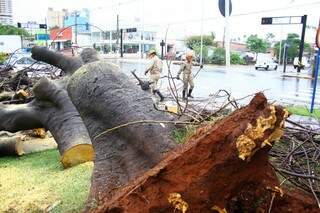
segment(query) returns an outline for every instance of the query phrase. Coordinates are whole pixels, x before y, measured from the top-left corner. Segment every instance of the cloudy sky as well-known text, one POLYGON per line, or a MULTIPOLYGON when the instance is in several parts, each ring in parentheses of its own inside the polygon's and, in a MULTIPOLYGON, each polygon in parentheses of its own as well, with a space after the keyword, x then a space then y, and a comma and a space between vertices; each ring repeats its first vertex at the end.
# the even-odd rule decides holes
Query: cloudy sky
MULTIPOLYGON (((120 27, 124 28, 133 26, 138 27, 143 27, 147 30, 155 30, 159 39, 163 38, 167 35, 168 39, 182 39, 191 34, 200 34, 202 25, 204 34, 214 33, 219 41, 223 38, 224 20, 220 14, 218 7, 218 0, 196 0, 192 1, 180 0, 84 0, 13 0, 14 22, 20 22, 33 21, 44 22, 48 7, 59 9, 65 8, 71 10, 85 8, 91 9, 91 23, 105 29, 115 29, 116 23, 116 15, 119 14, 120 18, 120 27), (201 20, 204 20, 201 26, 201 20)), ((300 16, 308 14, 308 26, 317 26, 319 22, 320 10, 320 0, 232 0, 233 8, 231 20, 231 38, 243 38, 244 35, 257 34, 264 38, 266 33, 271 32, 276 35, 276 39, 283 37, 288 33, 295 32, 301 34, 301 25, 287 25, 283 26, 267 25, 260 25, 261 17, 272 16, 300 16)), ((311 28, 307 30, 306 38, 308 42, 314 42, 315 30, 311 28)))

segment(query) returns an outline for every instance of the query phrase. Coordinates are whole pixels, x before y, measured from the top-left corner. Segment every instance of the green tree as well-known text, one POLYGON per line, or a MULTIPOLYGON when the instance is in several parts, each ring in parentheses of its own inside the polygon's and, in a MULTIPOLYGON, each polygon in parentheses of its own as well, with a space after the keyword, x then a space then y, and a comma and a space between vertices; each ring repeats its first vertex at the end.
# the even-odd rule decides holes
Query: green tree
MULTIPOLYGON (((286 40, 282 40, 282 48, 283 48, 285 43, 289 46, 287 52, 289 61, 293 61, 296 56, 297 58, 299 53, 300 41, 301 41, 298 34, 293 33, 289 33, 291 34, 288 34, 286 40)), ((279 55, 280 47, 280 42, 277 42, 274 47, 274 51, 278 59, 279 55)), ((311 54, 312 49, 310 45, 311 44, 305 43, 304 46, 304 52, 310 54, 311 54)), ((280 60, 282 61, 283 59, 283 55, 282 53, 280 60)), ((282 52, 283 54, 283 49, 282 52)))
MULTIPOLYGON (((220 65, 224 65, 225 63, 225 49, 223 48, 215 48, 211 57, 211 63, 220 65)), ((231 52, 230 58, 231 64, 239 64, 243 65, 245 64, 245 60, 242 58, 241 57, 239 53, 235 52, 231 52)))
POLYGON ((231 52, 230 61, 231 59, 231 64, 237 64, 244 65, 246 64, 244 59, 240 56, 240 54, 235 52, 231 52))
POLYGON ((223 48, 215 48, 213 51, 213 53, 211 59, 211 63, 221 65, 225 64, 225 49, 223 48))
POLYGON ((272 33, 267 33, 266 38, 267 43, 268 41, 269 46, 273 46, 272 45, 274 42, 275 35, 272 33))
MULTIPOLYGON (((185 42, 186 46, 191 49, 194 49, 195 46, 200 46, 201 44, 201 35, 195 35, 193 36, 187 37, 186 41, 185 42)), ((213 34, 211 35, 204 35, 203 38, 203 45, 206 46, 214 46, 216 45, 214 41, 215 38, 213 34)))
POLYGON ((19 28, 9 25, 4 25, 0 24, 0 35, 17 35, 26 36, 30 36, 28 32, 24 29, 19 28))
MULTIPOLYGON (((214 41, 215 37, 213 33, 210 35, 204 35, 203 38, 203 46, 202 50, 203 56, 203 61, 204 63, 208 63, 210 60, 208 56, 208 51, 210 47, 216 46, 216 42, 214 41)), ((199 56, 201 55, 201 35, 195 35, 187 38, 186 39, 185 43, 188 48, 193 49, 196 55, 199 56)))
POLYGON ((247 39, 246 44, 248 49, 252 51, 252 52, 259 53, 266 53, 267 50, 269 46, 267 41, 264 39, 258 38, 258 36, 256 35, 250 35, 247 39))

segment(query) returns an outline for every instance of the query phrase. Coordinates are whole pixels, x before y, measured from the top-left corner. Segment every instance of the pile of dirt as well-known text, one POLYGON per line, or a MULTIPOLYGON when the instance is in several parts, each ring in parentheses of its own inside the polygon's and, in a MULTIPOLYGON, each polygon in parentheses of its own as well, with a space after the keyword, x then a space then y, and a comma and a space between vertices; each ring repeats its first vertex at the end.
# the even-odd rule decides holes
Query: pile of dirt
POLYGON ((283 132, 284 121, 288 114, 283 108, 277 106, 269 105, 263 94, 257 94, 248 106, 241 109, 214 125, 200 128, 195 136, 191 138, 187 144, 170 153, 159 164, 139 178, 122 188, 114 189, 114 195, 111 199, 105 194, 106 199, 90 210, 94 212, 172 212, 176 211, 185 212, 267 212, 273 202, 272 212, 317 212, 318 208, 310 195, 299 192, 289 192, 281 188, 275 173, 268 161, 268 152, 275 141, 279 140, 283 132), (272 201, 273 195, 275 199, 272 201))

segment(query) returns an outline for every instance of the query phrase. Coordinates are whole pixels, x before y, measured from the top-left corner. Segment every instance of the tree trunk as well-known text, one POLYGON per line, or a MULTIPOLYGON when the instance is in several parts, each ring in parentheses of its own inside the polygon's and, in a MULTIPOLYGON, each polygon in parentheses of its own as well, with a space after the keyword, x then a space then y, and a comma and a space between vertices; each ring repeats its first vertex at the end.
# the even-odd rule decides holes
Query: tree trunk
POLYGON ((115 190, 142 174, 157 164, 162 158, 164 154, 176 146, 171 137, 173 125, 163 124, 158 123, 154 124, 141 124, 131 125, 103 134, 104 131, 122 124, 143 120, 164 121, 172 121, 173 119, 170 115, 159 112, 154 109, 150 93, 143 92, 137 85, 133 84, 127 76, 120 71, 118 67, 108 62, 99 60, 96 52, 91 49, 84 49, 80 56, 83 64, 76 72, 75 70, 80 64, 77 58, 69 58, 57 53, 53 53, 43 48, 33 48, 32 53, 32 57, 59 67, 69 75, 68 88, 68 93, 73 103, 79 112, 89 132, 95 151, 96 156, 89 201, 96 202, 106 197, 111 197, 115 190), (77 64, 70 68, 68 64, 77 64), (61 63, 67 60, 69 63, 61 63))
POLYGON ((89 201, 98 202, 103 198, 111 198, 115 190, 147 171, 158 163, 166 152, 171 151, 175 144, 171 136, 173 125, 163 124, 158 123, 154 124, 142 124, 130 125, 96 137, 104 131, 122 124, 137 121, 147 120, 162 121, 170 121, 174 119, 169 115, 155 110, 153 104, 150 94, 143 91, 128 78, 125 74, 121 72, 117 66, 104 61, 98 61, 87 64, 83 66, 71 76, 68 86, 68 92, 72 100, 82 117, 91 137, 96 154, 90 197, 89 201))
POLYGON ((90 138, 81 118, 79 114, 70 100, 66 91, 51 81, 43 77, 33 88, 35 96, 34 100, 27 104, 10 104, 8 105, 0 104, 0 130, 15 132, 22 130, 26 130, 40 128, 46 128, 51 132, 58 145, 61 156, 61 161, 64 167, 69 167, 84 162, 93 160, 94 156, 94 152, 92 147, 90 138))
POLYGON ((0 138, 0 156, 16 155, 20 156, 24 154, 23 146, 23 142, 22 142, 20 137, 7 137, 3 138, 0 138))
MULTIPOLYGON (((237 212, 267 212, 269 207, 273 190, 280 186, 273 168, 268 164, 268 153, 274 141, 279 140, 283 132, 283 124, 287 114, 282 108, 269 105, 262 94, 258 94, 247 107, 241 109, 211 127, 206 127, 199 129, 196 135, 184 146, 171 153, 156 166, 126 186, 118 189, 111 199, 107 197, 101 206, 90 210, 94 212, 172 212, 179 210, 178 212, 206 212, 237 212)), ((306 203, 300 202, 297 208, 301 210, 305 208, 316 208, 315 203, 306 203)), ((288 202, 292 202, 288 196, 283 198, 288 202)), ((280 196, 280 191, 276 195, 278 200, 280 196)))

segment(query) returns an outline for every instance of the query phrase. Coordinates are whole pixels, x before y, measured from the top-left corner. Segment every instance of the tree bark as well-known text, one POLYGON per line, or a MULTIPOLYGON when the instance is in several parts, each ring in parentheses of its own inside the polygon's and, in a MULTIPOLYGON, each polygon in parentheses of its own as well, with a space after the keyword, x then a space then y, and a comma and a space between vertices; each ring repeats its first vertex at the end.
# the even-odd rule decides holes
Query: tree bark
POLYGON ((98 61, 84 65, 71 76, 68 85, 68 92, 74 104, 82 117, 91 137, 96 154, 95 164, 92 179, 91 191, 89 201, 95 203, 106 197, 111 198, 115 190, 142 174, 154 166, 161 160, 165 153, 172 150, 176 145, 171 136, 173 125, 163 124, 158 123, 154 124, 144 124, 130 125, 96 137, 104 131, 119 125, 135 121, 149 120, 160 121, 169 121, 173 119, 170 115, 156 111, 153 107, 153 103, 150 94, 143 91, 128 78, 125 74, 120 71, 118 67, 105 61, 98 61))
POLYGON ((287 114, 282 108, 269 105, 262 94, 258 94, 247 107, 241 109, 211 127, 205 127, 199 130, 195 136, 184 146, 171 153, 156 166, 126 186, 119 188, 112 198, 106 198, 98 208, 92 208, 91 212, 172 212, 176 211, 183 212, 236 212, 267 212, 270 205, 272 194, 275 190, 276 200, 282 200, 279 206, 274 206, 275 209, 287 202, 299 210, 309 209, 318 210, 315 202, 303 202, 299 199, 293 199, 288 193, 282 198, 276 187, 280 187, 275 172, 268 162, 268 153, 274 141, 279 140, 283 132, 283 124, 287 114))
POLYGON ((80 64, 71 60, 78 60, 78 58, 68 58, 62 55, 51 52, 45 49, 41 49, 34 48, 32 51, 33 58, 46 62, 59 67, 68 73, 69 80, 67 86, 69 96, 79 112, 89 132, 96 154, 94 170, 92 180, 91 190, 88 203, 97 202, 102 199, 108 197, 110 198, 117 188, 123 186, 132 180, 157 164, 164 155, 167 152, 176 146, 171 136, 173 125, 163 124, 146 124, 130 125, 102 135, 105 130, 130 122, 145 120, 166 121, 174 120, 171 116, 155 110, 150 93, 143 92, 137 85, 133 84, 129 78, 119 70, 119 67, 115 65, 102 60, 98 60, 97 53, 91 49, 84 49, 81 54, 81 58, 83 65, 76 71, 72 68, 68 68, 68 64, 80 64), (68 59, 69 63, 59 63, 68 59))
MULTIPOLYGON (((79 112, 92 140, 96 156, 91 188, 86 208, 87 211, 106 212, 166 212, 176 210, 194 212, 210 212, 214 210, 236 212, 253 212, 261 210, 266 211, 271 199, 271 195, 279 186, 274 170, 269 166, 267 154, 273 142, 281 137, 286 113, 282 108, 268 105, 264 94, 258 94, 248 106, 239 110, 215 125, 202 128, 186 145, 177 146, 172 139, 172 130, 175 126, 165 123, 154 123, 154 121, 173 121, 170 115, 155 110, 150 94, 143 91, 114 65, 91 56, 92 50, 82 53, 82 62, 77 58, 70 58, 42 49, 34 48, 33 57, 59 67, 68 73, 67 89, 68 95, 65 90, 45 79, 41 80, 34 89, 36 99, 28 104, 4 107, 0 105, 0 120, 5 119, 5 128, 15 130, 26 126, 34 128, 43 125, 53 133, 60 141, 62 151, 66 140, 80 133, 79 128, 84 127, 77 111, 79 112), (22 121, 26 119, 31 120, 27 124, 22 121), (63 134, 72 131, 70 135, 63 134)), ((314 208, 313 203, 299 202, 299 209, 314 208)), ((284 198, 289 203, 295 199, 284 198)))
POLYGON ((23 146, 23 142, 22 142, 20 137, 7 137, 3 138, 0 138, 0 156, 16 155, 20 156, 24 154, 23 146))
POLYGON ((32 48, 32 58, 39 61, 42 61, 57 67, 64 71, 64 72, 68 74, 72 74, 75 71, 82 66, 82 62, 81 58, 75 57, 69 57, 56 52, 50 51, 46 48, 36 46, 32 48))
POLYGON ((61 161, 64 167, 69 167, 87 161, 93 160, 94 156, 94 152, 92 147, 90 138, 81 118, 71 101, 66 91, 51 81, 43 77, 34 87, 33 90, 35 95, 35 99, 29 103, 25 104, 10 104, 8 105, 0 104, 0 120, 2 121, 0 124, 0 130, 15 132, 22 130, 26 130, 40 128, 46 128, 51 132, 58 145, 61 156, 61 161))

